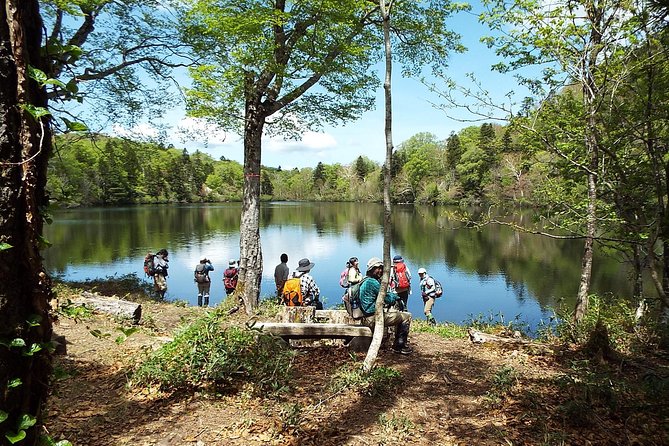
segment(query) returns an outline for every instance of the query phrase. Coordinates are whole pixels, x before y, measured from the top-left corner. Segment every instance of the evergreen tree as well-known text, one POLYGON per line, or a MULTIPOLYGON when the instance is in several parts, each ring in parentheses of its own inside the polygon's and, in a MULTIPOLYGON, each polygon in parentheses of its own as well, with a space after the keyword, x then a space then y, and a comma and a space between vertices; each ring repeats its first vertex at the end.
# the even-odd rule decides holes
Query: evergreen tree
POLYGON ((261 194, 266 195, 273 195, 274 191, 274 188, 269 174, 266 170, 262 170, 261 193, 261 194))
POLYGON ((362 156, 360 156, 356 159, 355 166, 355 171, 357 176, 360 180, 364 180, 368 172, 368 168, 367 164, 362 156))
POLYGON ((322 162, 319 162, 315 169, 314 170, 312 178, 313 178, 313 182, 315 186, 321 187, 325 181, 325 168, 322 162))
POLYGON ((456 166, 460 161, 462 154, 463 148, 459 136, 453 131, 448 138, 446 147, 447 153, 446 159, 448 168, 454 170, 456 166))
POLYGON ((496 164, 497 150, 495 141, 496 139, 495 132, 492 124, 488 123, 483 123, 480 128, 479 139, 478 143, 480 148, 486 155, 486 162, 488 169, 492 168, 496 164))

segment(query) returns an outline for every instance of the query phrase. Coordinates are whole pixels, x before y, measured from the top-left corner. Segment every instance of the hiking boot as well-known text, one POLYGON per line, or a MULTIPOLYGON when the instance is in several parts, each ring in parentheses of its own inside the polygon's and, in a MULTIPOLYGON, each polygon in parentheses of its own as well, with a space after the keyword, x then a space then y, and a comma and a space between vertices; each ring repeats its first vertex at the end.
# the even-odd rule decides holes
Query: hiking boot
POLYGON ((395 353, 406 355, 410 355, 413 351, 410 347, 406 346, 405 346, 401 348, 395 347, 391 348, 391 350, 395 353))

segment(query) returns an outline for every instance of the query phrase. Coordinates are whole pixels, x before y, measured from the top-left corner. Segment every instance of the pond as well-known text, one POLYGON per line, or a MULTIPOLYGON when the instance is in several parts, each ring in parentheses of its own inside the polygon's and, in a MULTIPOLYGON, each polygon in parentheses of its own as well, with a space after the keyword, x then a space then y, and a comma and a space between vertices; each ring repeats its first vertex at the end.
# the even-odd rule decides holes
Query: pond
MULTIPOLYGON (((573 307, 579 279, 583 241, 555 239, 516 231, 509 226, 491 225, 476 229, 467 227, 454 217, 456 209, 447 207, 393 206, 391 255, 401 254, 413 276, 413 291, 409 299, 409 309, 415 317, 424 319, 416 271, 422 266, 444 285, 444 296, 437 300, 433 313, 437 320, 457 323, 480 318, 508 321, 518 318, 533 330, 553 315, 551 310, 561 302, 573 307)), ((239 258, 239 228, 241 204, 164 205, 53 211, 53 223, 45 228, 45 236, 54 245, 44 252, 46 268, 53 274, 67 280, 82 280, 132 274, 143 277, 142 264, 145 253, 165 248, 169 251, 170 265, 167 298, 196 305, 197 288, 193 280, 193 269, 202 256, 211 259, 216 271, 212 273, 211 304, 215 305, 225 297, 222 276, 229 260, 239 258)), ((375 203, 309 203, 271 202, 261 204, 261 242, 264 264, 260 298, 274 294, 273 272, 282 252, 288 254, 291 273, 300 259, 307 256, 315 265, 312 274, 319 286, 325 305, 331 307, 340 303, 343 292, 337 281, 348 257, 357 256, 363 266, 371 256, 382 257, 383 238, 382 234, 383 206, 375 203)), ((599 256, 594 261, 592 292, 630 295, 631 289, 625 266, 615 259, 599 256)), ((520 214, 513 217, 514 223, 522 225, 532 215, 520 214)))

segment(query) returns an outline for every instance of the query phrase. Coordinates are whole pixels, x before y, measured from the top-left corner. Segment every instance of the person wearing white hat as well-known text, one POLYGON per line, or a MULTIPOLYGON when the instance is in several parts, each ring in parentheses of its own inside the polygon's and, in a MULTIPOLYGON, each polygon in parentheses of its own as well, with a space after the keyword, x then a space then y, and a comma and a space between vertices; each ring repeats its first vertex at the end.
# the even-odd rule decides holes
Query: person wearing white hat
MULTIPOLYGON (((365 316, 362 320, 362 323, 372 328, 375 324, 376 299, 379 293, 384 266, 382 261, 376 257, 372 257, 367 264, 366 276, 375 280, 364 280, 360 286, 360 306, 365 316)), ((398 311, 394 306, 400 298, 395 292, 387 291, 384 301, 387 307, 384 311, 384 326, 395 326, 395 338, 392 346, 392 350, 397 353, 407 355, 411 354, 412 350, 407 344, 410 325, 412 318, 410 313, 405 311, 398 311)))
POLYGON ((431 311, 435 302, 436 294, 436 285, 434 279, 429 276, 425 268, 422 267, 418 269, 418 274, 421 280, 420 285, 421 293, 424 303, 424 312, 427 322, 432 325, 436 325, 436 321, 431 311))
POLYGON ((230 259, 228 268, 224 271, 224 275, 223 279, 226 295, 232 294, 236 289, 237 284, 238 280, 238 275, 239 271, 237 265, 237 261, 234 259, 230 259))

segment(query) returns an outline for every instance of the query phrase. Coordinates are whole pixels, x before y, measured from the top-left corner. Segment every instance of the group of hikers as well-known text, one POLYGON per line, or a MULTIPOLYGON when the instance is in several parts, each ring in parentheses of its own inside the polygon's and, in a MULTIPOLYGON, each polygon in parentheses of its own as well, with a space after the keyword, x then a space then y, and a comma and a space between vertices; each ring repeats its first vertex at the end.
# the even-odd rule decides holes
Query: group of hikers
MULTIPOLYGON (((154 288, 160 299, 164 299, 165 294, 167 290, 167 281, 169 265, 168 252, 166 249, 161 249, 155 254, 148 253, 144 260, 144 270, 148 276, 153 277, 154 283, 154 288)), ((209 305, 211 282, 210 272, 214 271, 214 267, 209 259, 205 257, 201 259, 194 269, 194 280, 197 286, 198 293, 197 298, 198 306, 203 306, 207 307, 209 305)), ((237 260, 231 259, 223 274, 223 282, 226 294, 229 295, 235 291, 238 280, 239 269, 237 260)))
MULTIPOLYGON (((395 352, 409 355, 412 349, 408 346, 408 335, 412 318, 408 310, 408 298, 411 291, 411 274, 401 255, 395 255, 390 274, 390 283, 384 301, 384 326, 395 326, 395 339, 391 348, 395 352)), ((355 298, 360 311, 359 318, 362 324, 373 327, 375 323, 376 301, 380 289, 384 266, 381 259, 373 257, 366 263, 365 275, 361 272, 358 257, 350 257, 340 278, 340 285, 345 288, 356 288, 355 298)), ((289 306, 315 306, 317 310, 323 308, 320 298, 320 290, 310 273, 315 264, 307 258, 301 259, 295 272, 289 279, 288 256, 284 252, 281 256, 281 263, 276 266, 274 276, 279 302, 289 306)), ((421 294, 424 305, 424 313, 429 324, 436 325, 432 311, 435 301, 441 294, 441 286, 438 281, 429 276, 425 268, 421 267, 418 271, 421 294)), ((344 294, 344 299, 352 295, 348 292, 344 294)))
MULTIPOLYGON (((361 272, 358 257, 350 257, 340 277, 340 285, 347 289, 343 297, 349 309, 351 303, 348 299, 355 298, 354 307, 358 309, 357 316, 361 323, 373 328, 375 322, 376 300, 379 293, 384 269, 383 261, 376 257, 370 258, 366 264, 365 275, 361 272)), ((407 341, 412 315, 408 311, 408 299, 411 292, 411 273, 402 256, 394 255, 391 268, 389 284, 384 301, 384 326, 395 326, 395 338, 391 350, 403 354, 411 354, 407 341)), ((313 306, 317 309, 323 309, 323 304, 320 299, 320 289, 310 273, 315 264, 307 258, 300 259, 296 270, 290 275, 287 253, 280 256, 280 262, 275 268, 274 275, 277 297, 280 303, 290 306, 313 306)), ((147 274, 153 277, 155 290, 162 300, 166 292, 169 262, 167 249, 161 249, 154 255, 149 253, 145 259, 144 269, 147 274)), ((432 312, 435 301, 442 293, 441 284, 427 273, 426 269, 422 267, 417 270, 420 278, 420 288, 426 319, 432 325, 437 324, 432 312)), ((198 291, 197 298, 198 306, 209 306, 211 281, 210 272, 214 271, 214 267, 209 259, 205 257, 195 266, 194 277, 198 291)), ((237 260, 231 259, 223 275, 223 281, 227 296, 236 290, 239 270, 237 260)))

